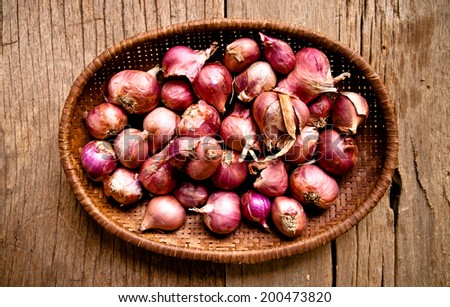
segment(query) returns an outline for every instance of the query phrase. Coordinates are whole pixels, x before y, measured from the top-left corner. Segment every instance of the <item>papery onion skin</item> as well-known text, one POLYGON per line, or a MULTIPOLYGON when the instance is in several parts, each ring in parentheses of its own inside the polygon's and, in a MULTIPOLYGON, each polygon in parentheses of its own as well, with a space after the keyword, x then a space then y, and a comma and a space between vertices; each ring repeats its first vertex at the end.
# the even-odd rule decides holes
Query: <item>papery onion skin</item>
POLYGON ((232 91, 232 85, 233 79, 230 73, 226 68, 226 67, 219 63, 212 63, 204 65, 192 83, 194 92, 197 96, 216 108, 222 114, 226 111, 225 105, 232 91))
POLYGON ((174 231, 182 226, 186 218, 186 212, 184 208, 173 195, 165 195, 163 196, 157 196, 151 199, 146 208, 143 220, 138 230, 142 232, 149 229, 156 229, 166 231, 174 231))
POLYGON ((216 170, 210 178, 214 185, 219 188, 223 190, 233 190, 237 188, 246 180, 248 173, 248 168, 247 163, 243 161, 241 163, 239 160, 239 155, 237 152, 230 150, 223 150, 222 160, 216 170))
POLYGON ((274 197, 279 196, 284 194, 288 188, 289 178, 287 171, 283 162, 280 158, 278 158, 271 161, 263 162, 256 161, 249 163, 249 170, 251 174, 259 174, 257 178, 253 184, 254 188, 263 194, 269 197, 274 197))
POLYGON ((186 80, 180 79, 173 79, 175 80, 170 80, 163 84, 161 88, 161 99, 164 105, 168 108, 174 111, 183 111, 192 104, 194 103, 195 99, 190 83, 186 80))
POLYGON ((218 133, 220 126, 221 121, 220 116, 218 112, 215 108, 204 101, 200 100, 197 104, 193 104, 186 109, 183 114, 180 122, 176 130, 178 135, 182 136, 197 137, 210 136, 214 136, 218 133))
POLYGON ((296 168, 291 174, 289 180, 289 186, 291 195, 303 205, 317 208, 328 209, 333 205, 339 194, 339 187, 335 179, 329 175, 317 165, 309 164, 311 165, 303 165, 296 168))
POLYGON ((287 163, 299 164, 304 163, 310 161, 313 157, 316 151, 319 137, 319 133, 315 127, 306 126, 297 136, 294 144, 289 151, 285 154, 284 159, 287 163))
POLYGON ((237 94, 238 99, 245 103, 249 103, 262 93, 267 92, 271 90, 275 87, 277 80, 276 75, 269 63, 262 61, 257 61, 240 74, 234 78, 234 89, 237 94))
POLYGON ((294 96, 295 97, 290 97, 291 102, 296 116, 296 120, 298 121, 297 126, 300 132, 305 126, 306 126, 310 119, 310 112, 308 106, 303 102, 299 99, 294 96))
POLYGON ((269 62, 273 69, 275 71, 282 74, 286 74, 293 70, 295 66, 295 55, 292 49, 288 43, 282 40, 277 38, 271 37, 262 33, 259 33, 261 41, 265 47, 263 52, 268 63, 269 62))
POLYGON ((146 130, 142 131, 134 128, 128 128, 121 131, 114 141, 114 149, 117 156, 119 160, 124 166, 132 169, 138 167, 143 164, 148 157, 149 147, 147 139, 149 135, 146 130))
POLYGON ((187 163, 185 167, 185 171, 192 179, 199 180, 204 180, 212 176, 219 166, 221 164, 223 152, 221 147, 217 140, 211 137, 203 137, 200 142, 195 148, 195 156, 187 163))
POLYGON ((253 190, 249 190, 241 196, 241 210, 244 217, 250 221, 259 223, 264 229, 268 230, 269 228, 267 220, 270 215, 272 205, 270 200, 264 195, 253 190))
POLYGON ((306 214, 301 204, 296 200, 292 198, 285 196, 280 196, 275 198, 272 205, 271 212, 272 219, 275 225, 281 233, 288 237, 294 238, 300 236, 307 227, 308 221, 306 214))
POLYGON ((199 182, 189 181, 182 181, 176 188, 173 192, 173 194, 178 200, 183 207, 187 208, 202 207, 206 202, 209 196, 208 191, 205 185, 199 182))
POLYGON ((121 206, 128 205, 132 204, 138 201, 143 195, 143 191, 139 180, 138 179, 138 174, 135 172, 123 167, 119 167, 114 173, 103 181, 105 195, 112 198, 121 204, 121 206))
POLYGON ((233 112, 222 120, 220 128, 220 135, 226 145, 230 148, 238 152, 242 152, 247 151, 252 150, 261 151, 261 143, 259 139, 260 134, 259 129, 254 120, 250 110, 245 108, 242 104, 236 102, 233 112))
POLYGON ((308 106, 310 113, 310 118, 307 124, 315 127, 319 129, 323 128, 327 125, 327 120, 331 112, 332 106, 332 100, 326 95, 324 94, 319 96, 311 102, 308 106))
POLYGON ((158 107, 146 115, 143 122, 143 127, 149 134, 148 138, 149 150, 152 154, 156 153, 169 143, 171 139, 175 136, 177 128, 181 120, 180 116, 174 112, 164 107, 158 107))
POLYGON ((115 135, 122 131, 127 124, 128 120, 126 113, 123 109, 111 103, 106 102, 98 105, 88 112, 85 112, 83 116, 85 120, 87 129, 90 135, 97 139, 105 139, 115 135))
POLYGON ((240 198, 235 192, 227 191, 218 191, 211 194, 205 206, 201 208, 192 208, 191 210, 202 214, 205 225, 214 233, 224 235, 229 234, 236 230, 240 223, 241 219, 240 202, 240 198))
POLYGON ((232 73, 239 73, 243 71, 260 58, 261 52, 258 43, 252 39, 248 38, 239 38, 227 45, 225 52, 224 59, 224 64, 227 69, 232 73))
POLYGON ((176 170, 166 159, 163 155, 159 154, 155 154, 147 159, 142 165, 139 173, 138 178, 146 190, 153 194, 160 195, 167 194, 171 192, 175 189, 177 180, 177 174, 176 170))
POLYGON ((218 49, 218 42, 213 42, 209 48, 205 50, 194 50, 186 46, 180 45, 172 47, 164 54, 162 61, 162 69, 165 77, 178 76, 184 76, 188 78, 190 82, 193 82, 197 75, 204 65, 207 59, 218 49))
POLYGON ((320 133, 317 147, 318 163, 324 170, 334 175, 342 175, 351 171, 355 166, 357 162, 358 148, 353 138, 341 134, 335 130, 331 129, 327 129, 320 133))
POLYGON ((144 114, 154 109, 158 105, 160 98, 160 87, 156 79, 156 73, 160 70, 159 66, 156 66, 147 72, 138 70, 123 70, 114 75, 110 80, 108 84, 108 102, 122 106, 129 114, 144 114))
POLYGON ((118 166, 117 162, 117 158, 113 148, 108 142, 97 140, 93 140, 88 143, 84 146, 80 157, 82 166, 86 172, 89 178, 94 181, 98 182, 102 181, 114 172, 118 166))
POLYGON ((361 126, 369 116, 369 107, 366 99, 357 93, 351 92, 343 92, 338 94, 332 108, 332 121, 333 127, 341 132, 351 134, 356 134, 359 126, 361 126))

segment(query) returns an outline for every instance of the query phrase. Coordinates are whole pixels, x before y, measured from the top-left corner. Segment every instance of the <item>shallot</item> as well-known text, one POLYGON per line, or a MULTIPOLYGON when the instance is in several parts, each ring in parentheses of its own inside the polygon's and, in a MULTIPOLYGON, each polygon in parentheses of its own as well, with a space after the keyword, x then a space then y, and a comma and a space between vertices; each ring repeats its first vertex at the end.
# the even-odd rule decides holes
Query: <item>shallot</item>
POLYGON ((121 206, 128 205, 132 204, 138 201, 143 195, 143 191, 136 172, 130 170, 123 167, 119 167, 112 175, 106 178, 103 182, 105 195, 109 197, 110 196, 115 200, 120 203, 121 206))
POLYGON ((80 156, 81 162, 83 168, 86 172, 89 178, 90 178, 94 181, 98 182, 103 180, 113 173, 117 167, 117 158, 113 148, 108 142, 97 140, 93 140, 88 143, 84 146, 80 156))
POLYGON ((175 136, 177 128, 181 120, 180 116, 174 112, 164 107, 158 107, 146 115, 143 122, 143 127, 149 134, 148 138, 149 150, 152 154, 156 153, 169 143, 171 139, 175 136))
POLYGON ((277 79, 275 73, 269 63, 262 61, 257 61, 240 74, 234 78, 234 89, 237 94, 238 99, 243 102, 248 103, 255 99, 259 95, 264 92, 267 92, 271 90, 275 87, 277 79))
POLYGON ((274 197, 282 195, 285 193, 288 187, 288 174, 286 170, 285 166, 283 162, 280 158, 275 158, 277 159, 262 162, 258 161, 251 162, 248 166, 250 174, 258 176, 253 184, 254 188, 263 194, 269 197, 274 197))
POLYGON ((87 131, 88 129, 89 134, 98 139, 103 139, 108 138, 115 135, 124 129, 128 122, 127 115, 123 109, 111 103, 106 102, 98 105, 88 112, 86 110, 83 115, 85 120, 87 131))
POLYGON ((239 38, 227 45, 225 52, 224 59, 224 64, 227 69, 232 73, 239 73, 243 71, 260 58, 261 52, 257 42, 252 39, 248 38, 239 38))
POLYGON ((239 161, 239 154, 232 150, 224 150, 223 153, 221 162, 216 170, 210 178, 214 185, 219 188, 225 190, 233 190, 240 186, 246 179, 248 174, 248 170, 247 163, 243 161, 239 161))
POLYGON ((301 132, 297 136, 294 144, 289 151, 285 154, 284 158, 287 162, 295 164, 301 164, 310 161, 315 154, 319 137, 319 133, 315 127, 307 126, 301 130, 301 132))
POLYGON ((148 158, 141 166, 138 178, 145 189, 147 189, 150 193, 160 195, 167 194, 174 190, 176 186, 177 173, 176 170, 167 160, 160 152, 148 158))
POLYGON ((146 130, 142 131, 134 128, 128 128, 121 131, 114 141, 114 149, 117 156, 119 160, 125 167, 132 168, 136 168, 141 165, 147 159, 148 155, 149 148, 147 139, 149 135, 146 130))
POLYGON ((288 237, 299 237, 306 228, 308 223, 306 214, 302 206, 299 202, 292 198, 284 196, 280 196, 275 198, 272 205, 271 212, 272 219, 275 225, 281 233, 288 237))
POLYGON ((234 231, 239 225, 241 220, 240 199, 236 192, 218 191, 211 194, 207 201, 206 205, 201 208, 194 208, 190 209, 203 215, 203 220, 208 229, 217 234, 228 234, 234 231))
POLYGON ((322 94, 312 101, 308 106, 310 113, 310 118, 307 125, 313 126, 319 129, 325 127, 332 108, 332 102, 330 98, 326 94, 322 94))
POLYGON ((183 225, 186 217, 186 212, 184 208, 173 195, 165 195, 163 196, 157 196, 151 199, 146 208, 143 220, 138 230, 142 232, 151 229, 156 229, 164 231, 173 231, 179 228, 183 225))
POLYGON ((199 102, 190 106, 186 109, 182 115, 182 118, 176 129, 178 135, 183 136, 197 137, 208 136, 214 136, 218 133, 221 123, 219 114, 215 108, 204 101, 200 100, 199 102))
POLYGON ((160 87, 157 81, 156 76, 161 69, 158 65, 146 72, 138 70, 123 70, 114 75, 110 80, 108 84, 108 102, 122 106, 128 113, 135 114, 144 114, 154 109, 158 105, 160 97, 160 87))
POLYGON ((259 223, 264 229, 268 230, 269 228, 267 220, 270 215, 271 211, 271 201, 264 195, 252 190, 248 190, 241 198, 241 209, 244 216, 246 218, 250 221, 259 223))
POLYGON ((193 103, 194 103, 195 98, 190 85, 189 81, 182 79, 173 79, 175 80, 170 80, 163 84, 161 91, 161 99, 164 105, 168 108, 175 111, 183 111, 193 103))
POLYGON ((292 49, 288 43, 282 40, 277 38, 271 37, 262 33, 259 33, 261 41, 264 46, 264 55, 267 61, 275 71, 282 74, 286 74, 290 72, 295 66, 295 55, 292 49))
POLYGON ((332 121, 333 127, 337 129, 341 132, 351 134, 356 134, 359 126, 363 124, 368 117, 369 113, 369 107, 367 102, 364 97, 357 93, 351 92, 343 92, 338 94, 332 108, 332 121))
POLYGON ((199 180, 203 180, 208 178, 213 175, 221 163, 222 159, 223 152, 221 147, 217 140, 211 137, 203 137, 194 150, 194 156, 190 159, 185 166, 185 171, 192 179, 199 180))
POLYGON ((197 182, 189 181, 184 181, 179 184, 173 192, 173 194, 184 208, 192 208, 196 207, 198 208, 204 205, 209 197, 208 190, 205 185, 200 182, 196 181, 197 182))

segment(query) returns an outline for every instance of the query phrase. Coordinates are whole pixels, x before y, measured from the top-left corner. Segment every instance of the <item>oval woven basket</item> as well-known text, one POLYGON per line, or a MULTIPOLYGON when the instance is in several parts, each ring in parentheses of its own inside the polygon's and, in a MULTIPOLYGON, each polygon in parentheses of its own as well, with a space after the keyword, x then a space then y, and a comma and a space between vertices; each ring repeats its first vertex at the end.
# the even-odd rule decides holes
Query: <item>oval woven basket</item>
POLYGON ((60 123, 59 144, 62 165, 69 182, 81 204, 94 219, 108 231, 126 241, 154 252, 176 257, 219 262, 254 263, 299 254, 325 244, 347 231, 365 217, 377 204, 389 187, 393 173, 397 163, 398 133, 393 105, 385 88, 378 75, 366 61, 358 54, 326 36, 298 26, 277 22, 242 19, 210 19, 183 23, 140 34, 124 40, 101 53, 81 73, 75 81, 66 100, 60 123), (160 63, 165 52, 172 46, 180 44, 187 45, 194 49, 205 49, 214 41, 219 42, 220 48, 210 61, 221 60, 226 45, 238 37, 251 37, 258 41, 259 31, 286 40, 296 52, 303 46, 313 46, 323 51, 330 59, 333 77, 345 71, 351 72, 351 78, 344 80, 338 89, 358 92, 366 98, 370 107, 370 115, 356 139, 360 153, 357 165, 352 172, 339 179, 340 195, 336 203, 328 210, 309 217, 309 226, 300 238, 288 240, 276 233, 263 232, 258 226, 243 221, 234 233, 225 237, 214 236, 207 230, 199 214, 188 214, 186 222, 180 229, 171 233, 149 232, 141 233, 137 230, 142 220, 149 197, 144 197, 140 203, 124 210, 104 195, 102 186, 88 179, 80 163, 80 154, 83 147, 90 139, 82 119, 82 113, 103 102, 102 86, 111 75, 123 69, 134 69, 147 70, 160 63))

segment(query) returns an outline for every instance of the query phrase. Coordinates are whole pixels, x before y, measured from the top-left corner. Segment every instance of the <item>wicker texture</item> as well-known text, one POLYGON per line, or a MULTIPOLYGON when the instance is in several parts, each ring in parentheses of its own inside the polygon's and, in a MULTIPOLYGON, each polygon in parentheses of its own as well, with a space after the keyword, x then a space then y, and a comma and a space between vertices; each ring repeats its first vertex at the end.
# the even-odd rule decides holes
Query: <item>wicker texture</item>
POLYGON ((62 164, 69 182, 81 204, 94 219, 109 232, 129 242, 155 252, 176 257, 220 262, 255 263, 301 253, 327 243, 347 231, 361 220, 373 209, 389 187, 394 170, 397 164, 398 134, 393 105, 379 77, 365 60, 353 51, 323 35, 301 27, 277 22, 236 19, 213 19, 183 23, 136 35, 117 44, 104 51, 86 67, 75 81, 66 100, 60 123, 59 142, 62 164), (369 103, 370 115, 364 126, 355 138, 360 152, 358 163, 352 172, 339 179, 340 193, 337 203, 328 210, 309 217, 309 226, 302 236, 293 240, 288 240, 276 233, 266 233, 257 226, 244 221, 234 233, 225 237, 214 236, 207 230, 199 214, 188 214, 185 224, 173 233, 148 232, 142 233, 137 231, 143 217, 148 197, 125 211, 104 195, 102 185, 88 180, 80 162, 80 155, 83 147, 90 139, 82 119, 82 113, 103 102, 102 86, 111 75, 123 69, 134 69, 147 70, 160 63, 163 55, 172 46, 180 44, 187 45, 194 49, 205 49, 214 41, 219 42, 220 48, 210 61, 221 60, 226 45, 238 37, 251 37, 258 41, 258 31, 286 40, 296 51, 305 46, 312 46, 321 49, 330 59, 333 76, 349 70, 351 77, 339 84, 339 89, 355 91, 363 95, 369 103))

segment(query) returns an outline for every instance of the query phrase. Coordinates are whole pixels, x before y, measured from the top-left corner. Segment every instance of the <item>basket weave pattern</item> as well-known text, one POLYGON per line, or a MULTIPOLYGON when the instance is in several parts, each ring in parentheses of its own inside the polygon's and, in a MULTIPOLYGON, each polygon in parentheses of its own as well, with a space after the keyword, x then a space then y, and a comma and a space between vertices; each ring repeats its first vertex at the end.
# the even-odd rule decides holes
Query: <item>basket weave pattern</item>
POLYGON ((80 202, 90 215, 107 230, 125 240, 152 251, 176 257, 224 262, 253 263, 298 254, 327 243, 354 226, 373 209, 389 187, 393 172, 397 163, 397 127, 392 103, 379 77, 361 57, 341 44, 322 35, 300 27, 276 22, 235 19, 215 19, 184 23, 137 35, 121 42, 104 51, 84 69, 73 85, 67 98, 61 119, 59 139, 62 164, 69 182, 80 202), (82 119, 83 112, 91 109, 103 101, 102 87, 111 75, 123 69, 134 69, 147 70, 160 63, 164 54, 171 46, 182 44, 195 49, 205 49, 214 41, 219 42, 220 48, 209 61, 221 60, 227 44, 240 37, 250 37, 258 41, 259 30, 289 42, 295 52, 305 46, 312 46, 322 50, 330 59, 333 77, 348 70, 352 76, 338 85, 339 89, 358 92, 366 98, 370 107, 370 116, 355 139, 360 151, 358 163, 351 172, 339 179, 340 195, 335 205, 328 210, 309 217, 309 227, 299 238, 287 240, 275 232, 271 233, 265 232, 258 226, 244 221, 233 234, 223 237, 214 236, 207 230, 199 214, 188 214, 185 224, 173 233, 146 232, 141 234, 137 230, 142 220, 149 197, 145 197, 136 205, 124 210, 104 195, 102 185, 89 180, 81 166, 80 155, 83 147, 90 139, 82 119))

